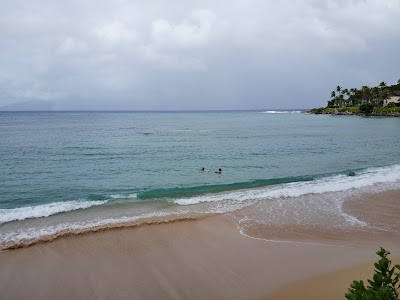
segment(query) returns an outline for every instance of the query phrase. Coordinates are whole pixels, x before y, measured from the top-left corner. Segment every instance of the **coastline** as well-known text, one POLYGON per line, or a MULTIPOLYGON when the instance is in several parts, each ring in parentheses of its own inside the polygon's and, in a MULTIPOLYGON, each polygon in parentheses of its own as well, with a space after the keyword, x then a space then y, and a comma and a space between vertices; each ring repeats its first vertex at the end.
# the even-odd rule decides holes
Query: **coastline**
POLYGON ((327 108, 314 108, 306 112, 311 114, 318 115, 324 115, 345 116, 360 116, 367 117, 365 116, 378 117, 400 117, 400 112, 396 111, 387 112, 379 111, 370 113, 366 113, 354 112, 344 109, 337 110, 335 111, 331 110, 327 110, 327 108))
MULTIPOLYGON (((344 274, 357 275, 339 288, 334 288, 337 296, 329 299, 344 299, 343 286, 349 286, 352 280, 361 279, 359 270, 367 270, 376 257, 375 252, 381 246, 386 247, 394 257, 400 256, 396 239, 390 234, 384 238, 375 234, 353 232, 349 238, 348 233, 337 231, 334 238, 326 237, 322 231, 315 232, 306 228, 292 241, 279 242, 245 236, 238 229, 236 220, 226 214, 199 219, 107 230, 73 236, 64 236, 51 242, 39 243, 27 248, 8 250, 0 253, 0 292, 8 298, 17 299, 45 299, 49 298, 66 299, 108 298, 124 299, 141 298, 173 299, 204 298, 233 299, 272 299, 283 290, 302 300, 302 293, 297 287, 303 287, 303 292, 309 291, 316 284, 327 284, 344 274)), ((367 196, 354 197, 343 205, 346 212, 355 214, 359 218, 384 227, 387 216, 399 215, 399 192, 395 190, 367 196), (383 199, 376 210, 377 199, 383 199)), ((285 229, 275 232, 276 238, 289 239, 285 229)), ((277 299, 291 299, 286 296, 277 299)), ((329 291, 322 289, 322 293, 329 291)))
POLYGON ((84 299, 91 298, 106 299, 141 298, 186 299, 191 298, 246 299, 259 299, 270 294, 287 283, 312 276, 317 276, 327 270, 338 270, 348 265, 371 260, 373 252, 369 247, 365 248, 306 244, 276 243, 253 239, 240 235, 230 218, 218 216, 202 220, 119 229, 78 236, 63 237, 50 243, 43 243, 27 248, 6 251, 0 254, 0 263, 2 267, 0 272, 1 294, 13 299, 51 299, 84 299))
POLYGON ((395 112, 391 113, 373 113, 369 114, 361 113, 343 112, 331 113, 330 112, 318 113, 309 112, 309 113, 317 115, 325 115, 344 116, 351 116, 374 117, 400 117, 400 113, 395 112))

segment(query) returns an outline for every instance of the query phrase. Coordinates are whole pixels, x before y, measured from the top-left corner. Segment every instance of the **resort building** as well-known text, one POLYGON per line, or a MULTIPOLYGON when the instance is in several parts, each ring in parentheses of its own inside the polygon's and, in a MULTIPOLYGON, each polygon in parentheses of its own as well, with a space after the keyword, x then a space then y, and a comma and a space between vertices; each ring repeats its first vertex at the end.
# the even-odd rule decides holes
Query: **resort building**
POLYGON ((397 105, 395 106, 400 106, 400 96, 390 96, 389 98, 384 100, 383 102, 383 106, 385 107, 390 103, 394 103, 397 105))

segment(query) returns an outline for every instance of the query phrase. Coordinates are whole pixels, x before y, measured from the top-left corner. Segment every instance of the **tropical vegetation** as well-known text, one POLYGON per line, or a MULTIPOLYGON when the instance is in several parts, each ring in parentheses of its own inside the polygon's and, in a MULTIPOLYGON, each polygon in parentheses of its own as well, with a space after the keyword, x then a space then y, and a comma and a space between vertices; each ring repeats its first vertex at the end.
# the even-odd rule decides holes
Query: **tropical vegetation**
POLYGON ((398 291, 400 287, 399 285, 400 275, 400 265, 391 266, 391 261, 387 256, 391 253, 382 248, 381 248, 376 253, 380 258, 378 262, 374 264, 375 272, 372 279, 368 279, 369 286, 365 287, 363 280, 353 282, 345 295, 348 300, 399 300, 399 295, 398 291))
POLYGON ((368 114, 375 113, 379 114, 400 113, 400 106, 396 105, 396 103, 389 103, 385 106, 385 100, 386 100, 393 96, 400 96, 400 78, 395 85, 388 86, 385 82, 381 82, 378 86, 373 87, 363 86, 359 89, 355 88, 345 88, 338 86, 331 92, 331 96, 327 103, 326 107, 312 109, 310 112, 318 114, 324 113, 333 114, 368 114))

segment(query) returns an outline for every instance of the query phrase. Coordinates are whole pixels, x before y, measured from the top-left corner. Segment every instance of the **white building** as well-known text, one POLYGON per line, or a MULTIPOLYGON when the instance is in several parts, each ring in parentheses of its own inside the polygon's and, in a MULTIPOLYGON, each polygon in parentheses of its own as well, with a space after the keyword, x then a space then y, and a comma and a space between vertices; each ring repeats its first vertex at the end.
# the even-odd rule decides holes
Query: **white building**
POLYGON ((386 106, 390 103, 395 103, 396 105, 400 105, 400 96, 390 96, 389 98, 384 100, 383 103, 384 108, 386 106))

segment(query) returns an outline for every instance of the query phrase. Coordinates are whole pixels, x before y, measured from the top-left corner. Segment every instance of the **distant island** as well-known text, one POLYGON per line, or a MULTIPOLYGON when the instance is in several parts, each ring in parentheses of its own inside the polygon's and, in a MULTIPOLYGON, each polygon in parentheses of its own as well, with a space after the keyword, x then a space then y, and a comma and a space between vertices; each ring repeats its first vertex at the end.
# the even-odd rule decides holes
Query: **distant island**
POLYGON ((378 86, 374 87, 362 86, 361 89, 353 88, 349 89, 338 86, 335 90, 331 92, 331 99, 327 101, 327 107, 314 108, 309 111, 310 113, 319 114, 348 115, 360 115, 383 116, 396 116, 400 117, 400 78, 395 85, 387 86, 385 82, 381 82, 378 86))

